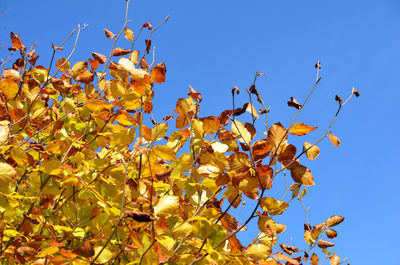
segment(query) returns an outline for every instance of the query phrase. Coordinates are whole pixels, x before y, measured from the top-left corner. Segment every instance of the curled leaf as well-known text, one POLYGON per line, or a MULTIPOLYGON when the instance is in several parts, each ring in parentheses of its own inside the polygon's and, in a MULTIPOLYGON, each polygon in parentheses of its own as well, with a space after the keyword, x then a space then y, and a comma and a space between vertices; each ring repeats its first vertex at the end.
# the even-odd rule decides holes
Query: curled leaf
POLYGON ((104 28, 104 32, 106 36, 108 39, 113 38, 117 37, 116 36, 115 34, 108 30, 109 29, 104 28))
POLYGON ((113 50, 113 56, 120 56, 125 55, 130 53, 131 51, 130 49, 126 49, 120 48, 119 47, 113 50))
POLYGON ((301 136, 306 134, 312 131, 313 131, 319 127, 312 127, 307 125, 303 123, 295 123, 297 124, 293 124, 289 131, 290 134, 295 135, 301 136))
POLYGON ((327 227, 332 227, 337 225, 341 223, 342 221, 343 223, 344 217, 336 215, 335 216, 331 216, 331 217, 327 219, 326 223, 327 227))
POLYGON ((313 160, 319 156, 320 152, 320 151, 319 147, 318 147, 314 145, 314 146, 308 142, 305 142, 303 146, 303 152, 306 152, 306 155, 308 159, 313 160))
POLYGON ((338 137, 337 137, 331 133, 328 134, 330 135, 328 135, 331 142, 335 147, 340 147, 338 146, 342 143, 341 142, 338 137))

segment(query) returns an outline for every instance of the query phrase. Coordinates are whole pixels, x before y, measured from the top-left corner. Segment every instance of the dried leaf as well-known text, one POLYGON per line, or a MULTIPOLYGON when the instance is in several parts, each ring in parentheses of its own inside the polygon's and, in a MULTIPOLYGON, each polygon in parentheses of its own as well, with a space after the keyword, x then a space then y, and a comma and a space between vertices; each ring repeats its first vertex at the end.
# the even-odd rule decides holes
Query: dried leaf
POLYGON ((12 181, 17 175, 17 171, 10 165, 8 163, 0 162, 0 187, 4 187, 10 185, 12 181))
POLYGON ((352 94, 353 94, 357 97, 361 96, 360 95, 359 91, 357 90, 353 87, 352 90, 352 94))
POLYGON ((114 49, 113 52, 113 56, 122 56, 130 53, 132 51, 129 49, 124 49, 117 47, 119 48, 114 49))
POLYGON ((335 246, 335 244, 321 239, 321 240, 318 241, 318 247, 322 248, 326 248, 335 246))
POLYGON ((336 254, 335 254, 331 256, 330 261, 330 265, 338 265, 339 263, 340 257, 336 254))
POLYGON ((270 197, 265 197, 260 199, 260 205, 264 211, 268 212, 271 215, 279 215, 281 214, 288 208, 289 204, 285 202, 274 199, 276 198, 270 197))
POLYGON ((108 39, 113 38, 117 37, 116 36, 115 34, 108 30, 109 29, 104 28, 104 32, 106 36, 108 39))
POLYGON ((93 52, 91 53, 93 57, 93 58, 99 62, 100 64, 104 64, 107 60, 107 57, 105 55, 93 52))
POLYGON ((314 252, 311 256, 310 260, 311 264, 312 265, 318 265, 319 259, 319 258, 314 252))
POLYGON ((136 221, 139 222, 150 222, 155 220, 155 218, 150 215, 150 214, 138 211, 130 210, 132 211, 125 211, 124 216, 124 218, 131 218, 136 221))
POLYGON ((287 102, 287 103, 289 107, 293 107, 297 109, 299 109, 303 106, 293 97, 290 97, 290 101, 287 102))
POLYGON ((335 216, 331 216, 331 217, 327 219, 326 223, 327 227, 332 227, 337 225, 343 222, 344 221, 344 217, 336 215, 335 216))

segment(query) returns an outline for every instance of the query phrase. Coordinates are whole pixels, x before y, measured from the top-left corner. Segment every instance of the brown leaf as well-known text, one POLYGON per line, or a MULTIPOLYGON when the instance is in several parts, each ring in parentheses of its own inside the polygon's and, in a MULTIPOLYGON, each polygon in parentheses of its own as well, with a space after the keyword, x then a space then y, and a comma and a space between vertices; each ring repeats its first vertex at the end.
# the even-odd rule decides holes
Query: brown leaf
POLYGON ((106 36, 108 39, 113 38, 117 37, 116 36, 115 34, 108 30, 109 29, 104 28, 104 32, 106 36))
POLYGON ((279 252, 273 256, 275 257, 273 258, 286 261, 291 265, 299 265, 299 262, 296 260, 285 255, 281 254, 279 252))
POLYGON ((311 186, 315 184, 310 170, 306 167, 299 164, 295 165, 291 168, 291 176, 295 182, 307 186, 311 186))
POLYGON ((321 69, 321 63, 319 61, 315 64, 315 68, 320 69, 321 69))
POLYGON ((139 64, 142 69, 147 70, 149 69, 149 65, 146 59, 144 57, 140 60, 139 64))
POLYGON ((227 232, 232 232, 236 230, 238 226, 238 221, 233 217, 230 214, 226 213, 221 220, 221 223, 223 227, 224 227, 227 232))
POLYGON ((150 40, 152 39, 145 39, 146 50, 146 54, 149 54, 151 46, 152 41, 150 40))
POLYGON ((352 90, 352 94, 353 94, 357 97, 361 96, 360 95, 359 91, 357 90, 353 87, 352 90))
POLYGON ((190 92, 191 93, 187 94, 195 100, 199 102, 203 101, 202 100, 202 98, 201 93, 198 92, 194 89, 193 88, 190 84, 189 87, 190 92))
POLYGON ((73 251, 74 254, 87 258, 92 257, 95 253, 93 246, 89 241, 85 241, 80 247, 74 250, 73 251))
POLYGON ((290 101, 287 102, 287 103, 289 107, 293 107, 297 109, 299 109, 303 106, 293 97, 290 97, 290 101))
POLYGON ((335 246, 335 244, 324 240, 319 240, 318 243, 318 247, 322 248, 326 248, 335 246))
POLYGON ((152 30, 152 24, 151 24, 148 22, 144 23, 142 26, 143 28, 147 28, 146 27, 150 30, 152 30))
POLYGON ((122 56, 130 53, 133 50, 120 48, 119 47, 113 50, 113 56, 122 56))
POLYGON ((270 166, 266 165, 262 165, 260 162, 257 166, 256 170, 259 177, 261 181, 261 183, 263 187, 259 187, 262 188, 271 189, 272 187, 272 180, 273 170, 270 166))
POLYGON ((331 239, 333 239, 337 237, 337 233, 336 231, 332 229, 328 229, 326 232, 327 237, 331 239))
POLYGON ((233 111, 231 110, 226 110, 222 112, 218 117, 218 119, 219 119, 222 126, 224 126, 228 124, 229 124, 229 118, 232 114, 233 111))
POLYGON ((243 114, 246 110, 249 104, 250 103, 243 103, 245 104, 241 107, 243 108, 238 108, 234 110, 233 115, 234 116, 239 116, 243 114))
POLYGON ((255 162, 256 161, 265 158, 271 151, 273 147, 273 144, 269 137, 268 139, 262 139, 255 142, 252 146, 253 154, 255 162))
POLYGON ((337 225, 343 222, 344 221, 344 217, 336 215, 334 215, 327 219, 326 224, 328 227, 332 227, 337 225))
POLYGON ((75 79, 79 82, 87 84, 92 82, 94 80, 94 76, 93 72, 89 71, 86 71, 80 74, 79 75, 79 76, 75 79))
POLYGON ((133 211, 126 211, 124 215, 124 218, 131 218, 136 221, 139 222, 150 222, 155 220, 155 218, 150 215, 150 214, 138 211, 137 211, 131 210, 133 211))
POLYGON ((165 122, 166 121, 174 118, 173 115, 168 115, 162 118, 165 122))
POLYGON ((150 74, 151 72, 151 77, 154 82, 160 84, 165 82, 166 67, 164 62, 157 64, 151 69, 150 74))
POLYGON ((298 248, 293 246, 282 244, 280 244, 281 249, 286 253, 289 255, 292 255, 294 251, 296 254, 299 250, 298 248))
POLYGON ((52 204, 54 199, 54 195, 52 194, 46 194, 41 197, 39 205, 40 205, 41 209, 45 210, 50 209, 50 208, 52 204))
POLYGON ((238 96, 240 93, 240 91, 238 87, 236 86, 234 87, 232 87, 232 95, 236 94, 235 93, 235 91, 238 96))
POLYGON ((93 58, 99 62, 100 64, 104 64, 107 60, 107 57, 105 55, 93 52, 91 53, 93 57, 93 58))
POLYGON ((328 134, 330 135, 328 135, 331 142, 335 147, 340 147, 338 146, 342 143, 341 142, 338 137, 337 137, 331 133, 328 134))
POLYGON ((335 97, 335 101, 339 103, 340 104, 342 104, 342 98, 337 95, 335 97))
POLYGON ((293 124, 289 131, 290 134, 295 135, 301 136, 306 134, 317 129, 319 127, 312 127, 307 125, 303 123, 295 123, 297 124, 293 124))

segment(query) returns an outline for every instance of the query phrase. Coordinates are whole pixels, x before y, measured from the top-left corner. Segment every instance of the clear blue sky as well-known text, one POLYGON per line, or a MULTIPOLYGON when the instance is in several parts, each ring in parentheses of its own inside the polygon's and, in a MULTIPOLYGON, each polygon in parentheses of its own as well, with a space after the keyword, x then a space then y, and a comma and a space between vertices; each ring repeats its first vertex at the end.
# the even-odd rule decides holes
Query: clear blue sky
MULTIPOLYGON (((167 82, 156 89, 155 112, 157 119, 174 110, 176 98, 187 96, 189 83, 204 96, 201 112, 205 116, 231 108, 230 88, 235 85, 242 89, 249 86, 256 70, 264 72, 268 78, 259 80, 258 87, 266 104, 271 105, 271 120, 287 124, 295 111, 285 105, 291 95, 303 101, 315 78, 314 63, 319 60, 322 64, 322 82, 297 121, 320 127, 309 138, 291 137, 292 141, 300 145, 304 139, 313 140, 327 127, 336 109, 335 94, 346 97, 354 85, 362 95, 345 106, 333 129, 334 134, 341 138, 342 144, 337 150, 327 140, 320 145, 321 155, 312 163, 304 162, 312 171, 317 185, 309 189, 305 202, 310 208, 311 224, 320 223, 333 214, 346 216, 345 222, 338 227, 339 237, 334 240, 339 256, 348 256, 351 264, 399 264, 397 246, 400 233, 398 229, 400 173, 398 162, 399 101, 400 65, 400 0, 388 0, 282 1, 260 0, 249 1, 225 0, 214 1, 156 0, 134 0, 129 13, 135 33, 143 23, 149 21, 155 26, 169 14, 172 18, 153 36, 156 47, 156 61, 165 61, 167 68, 167 82)), ((56 1, 0 0, 0 11, 10 10, 0 20, 0 43, 7 43, 0 50, 0 57, 5 58, 9 41, 9 31, 19 33, 27 46, 38 40, 39 63, 48 66, 51 42, 60 43, 77 24, 88 23, 89 27, 82 32, 77 51, 71 61, 90 57, 92 51, 107 54, 112 42, 104 38, 103 31, 104 26, 116 33, 123 24, 125 0, 84 0, 56 1)), ((300 203, 294 203, 281 221, 293 227, 286 231, 287 243, 303 243, 302 234, 305 215, 300 203)), ((255 236, 254 229, 250 228, 242 238, 255 236)), ((128 42, 122 39, 119 46, 128 48, 128 42)), ((244 209, 241 216, 247 216, 249 210, 244 209)), ((70 45, 66 45, 65 55, 70 45)))

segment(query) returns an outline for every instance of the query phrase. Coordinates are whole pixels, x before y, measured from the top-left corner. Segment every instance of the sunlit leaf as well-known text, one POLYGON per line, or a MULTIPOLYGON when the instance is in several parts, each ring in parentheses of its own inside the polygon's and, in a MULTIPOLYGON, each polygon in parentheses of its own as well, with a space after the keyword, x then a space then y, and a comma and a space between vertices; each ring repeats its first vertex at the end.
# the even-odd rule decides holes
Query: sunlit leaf
POLYGON ((176 159, 176 153, 169 147, 165 145, 156 145, 158 146, 154 146, 152 150, 157 156, 168 161, 171 161, 176 159))
POLYGON ((311 261, 311 265, 318 265, 319 259, 319 258, 314 252, 311 256, 310 261, 311 261))
POLYGON ((344 217, 336 215, 329 217, 326 222, 327 227, 332 227, 337 225, 343 222, 344 221, 344 217))
POLYGON ((332 229, 328 229, 326 232, 327 237, 333 239, 337 237, 337 233, 336 231, 332 229))
POLYGON ((15 169, 10 165, 8 163, 0 162, 0 187, 3 187, 9 185, 13 179, 17 176, 17 173, 15 169))
POLYGON ((298 164, 292 167, 290 171, 291 171, 291 175, 294 181, 298 183, 306 186, 310 186, 315 185, 313 177, 310 170, 306 167, 298 164))
POLYGON ((303 146, 303 151, 305 151, 308 159, 313 160, 318 157, 320 153, 320 148, 315 145, 313 145, 306 141, 303 146))
POLYGON ((153 81, 159 84, 161 84, 165 82, 166 67, 164 62, 161 62, 163 63, 157 64, 152 68, 150 72, 151 72, 151 77, 153 81))
POLYGON ((269 257, 269 256, 271 252, 271 248, 263 244, 253 244, 249 246, 246 251, 246 255, 254 260, 264 260, 269 257))
POLYGON ((239 139, 239 141, 247 143, 250 143, 251 141, 251 135, 250 133, 240 121, 236 120, 234 120, 231 125, 231 129, 235 137, 239 139))
POLYGON ((333 254, 330 259, 330 265, 338 265, 339 263, 340 258, 337 254, 333 254))
POLYGON ((288 208, 289 204, 285 202, 274 199, 276 198, 270 197, 265 197, 260 199, 260 205, 263 209, 265 211, 272 215, 279 215, 281 214, 288 208))
POLYGON ((328 134, 330 135, 328 135, 331 142, 335 147, 340 147, 338 146, 342 143, 341 142, 338 137, 337 137, 331 133, 328 134))
POLYGON ((129 28, 125 28, 124 31, 124 35, 127 40, 132 41, 133 41, 134 36, 133 31, 129 28))
POLYGON ((311 127, 303 123, 295 123, 297 124, 293 124, 291 128, 289 129, 289 133, 293 135, 296 135, 301 136, 306 134, 317 129, 317 127, 311 127))
POLYGON ((96 259, 96 263, 99 264, 103 264, 108 262, 113 256, 114 255, 112 251, 111 252, 108 248, 104 248, 101 246, 97 246, 99 247, 95 247, 95 252, 94 256, 97 257, 97 256, 100 252, 100 256, 99 254, 98 258, 96 259), (101 254, 100 251, 102 250, 101 254))
POLYGON ((19 90, 19 87, 17 83, 11 79, 4 79, 0 81, 0 89, 3 94, 8 98, 6 99, 11 99, 15 97, 17 94, 19 90))
POLYGON ((165 217, 173 215, 177 212, 179 205, 179 197, 166 195, 167 196, 162 196, 159 200, 157 204, 154 208, 154 214, 158 216, 162 216, 165 217))

